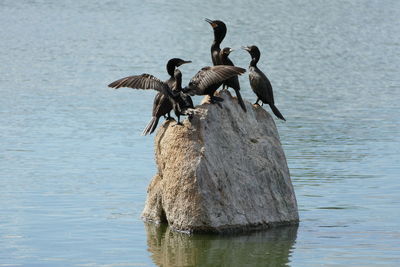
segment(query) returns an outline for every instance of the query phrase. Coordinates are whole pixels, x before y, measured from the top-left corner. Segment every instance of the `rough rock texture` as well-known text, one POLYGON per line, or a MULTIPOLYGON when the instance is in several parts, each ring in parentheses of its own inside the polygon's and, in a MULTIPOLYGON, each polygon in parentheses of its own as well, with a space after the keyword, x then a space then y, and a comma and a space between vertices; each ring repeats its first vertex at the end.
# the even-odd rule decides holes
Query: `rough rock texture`
POLYGON ((156 223, 167 222, 175 230, 191 232, 222 232, 239 231, 266 228, 274 225, 298 223, 297 203, 285 157, 274 120, 264 108, 246 102, 247 114, 243 111, 229 92, 224 91, 219 95, 225 100, 220 104, 211 104, 205 103, 196 107, 193 119, 184 121, 184 126, 174 126, 176 122, 167 122, 158 130, 155 140, 156 159, 158 172, 153 178, 148 188, 148 194, 142 218, 156 223))

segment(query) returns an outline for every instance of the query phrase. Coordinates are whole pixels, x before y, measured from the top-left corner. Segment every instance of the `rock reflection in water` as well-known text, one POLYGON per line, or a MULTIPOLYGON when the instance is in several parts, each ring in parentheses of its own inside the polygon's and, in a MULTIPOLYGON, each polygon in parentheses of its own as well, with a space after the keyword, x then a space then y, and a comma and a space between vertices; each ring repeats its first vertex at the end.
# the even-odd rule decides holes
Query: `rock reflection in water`
POLYGON ((290 226, 274 228, 264 231, 230 236, 222 235, 188 235, 172 231, 168 226, 164 225, 158 226, 154 224, 146 224, 147 239, 148 249, 155 264, 159 266, 167 267, 178 266, 285 266, 289 264, 291 252, 296 239, 298 226, 290 226))

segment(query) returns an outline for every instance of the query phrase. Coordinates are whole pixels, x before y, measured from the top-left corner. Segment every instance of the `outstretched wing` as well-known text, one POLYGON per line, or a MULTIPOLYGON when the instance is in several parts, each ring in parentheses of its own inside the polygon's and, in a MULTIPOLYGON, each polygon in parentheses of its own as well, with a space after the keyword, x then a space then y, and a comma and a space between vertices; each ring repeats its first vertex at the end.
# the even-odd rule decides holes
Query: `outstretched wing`
POLYGON ((117 89, 123 87, 127 87, 135 89, 153 89, 161 92, 165 92, 165 89, 168 88, 168 85, 162 81, 152 75, 148 74, 143 74, 141 75, 129 76, 115 81, 111 83, 107 86, 117 89))
POLYGON ((218 66, 206 67, 202 68, 191 80, 189 85, 196 86, 198 89, 203 90, 212 85, 216 84, 221 83, 225 80, 237 75, 240 75, 246 72, 246 70, 235 66, 221 65, 216 65, 218 66))

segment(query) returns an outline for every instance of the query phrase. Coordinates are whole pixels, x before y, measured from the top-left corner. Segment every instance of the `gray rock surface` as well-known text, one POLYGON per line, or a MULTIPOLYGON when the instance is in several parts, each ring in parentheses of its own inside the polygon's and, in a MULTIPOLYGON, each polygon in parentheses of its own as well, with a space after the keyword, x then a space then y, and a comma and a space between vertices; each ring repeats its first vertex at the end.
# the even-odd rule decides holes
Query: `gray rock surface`
POLYGON ((193 119, 184 121, 184 126, 174 126, 176 122, 165 122, 158 130, 155 140, 155 152, 158 171, 150 183, 145 207, 142 216, 145 221, 166 222, 175 230, 191 232, 230 232, 266 228, 276 225, 297 223, 299 219, 296 200, 287 164, 274 120, 264 108, 252 105, 246 101, 247 113, 243 111, 229 92, 223 91, 219 96, 225 99, 220 105, 204 103, 196 107, 193 119))

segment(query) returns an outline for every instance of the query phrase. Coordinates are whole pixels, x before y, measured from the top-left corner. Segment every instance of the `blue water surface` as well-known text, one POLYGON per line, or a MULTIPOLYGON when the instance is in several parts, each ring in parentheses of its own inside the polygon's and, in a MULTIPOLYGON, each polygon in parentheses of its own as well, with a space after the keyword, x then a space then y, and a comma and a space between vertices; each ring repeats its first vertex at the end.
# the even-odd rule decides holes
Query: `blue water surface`
MULTIPOLYGON (((400 1, 381 1, 293 1, 289 0, 277 1, 127 1, 104 0, 95 1, 1 0, 0 5, 0 221, 0 266, 399 266, 400 262, 400 104, 400 1), (165 64, 169 58, 180 57, 194 62, 181 67, 185 84, 202 67, 211 64, 210 47, 213 38, 211 26, 203 20, 207 18, 225 20, 229 31, 222 45, 237 48, 255 43, 263 53, 259 65, 273 83, 276 103, 288 122, 276 121, 287 158, 298 201, 301 221, 299 226, 236 236, 189 236, 172 232, 169 228, 143 224, 140 218, 146 196, 146 189, 155 171, 153 137, 141 137, 140 133, 150 119, 152 102, 155 92, 121 89, 117 91, 106 87, 108 83, 125 76, 147 72, 166 80, 165 64)), ((250 59, 246 51, 238 50, 230 56, 237 66, 247 67, 250 59)), ((254 103, 255 99, 246 76, 240 78, 244 98, 254 103)))

